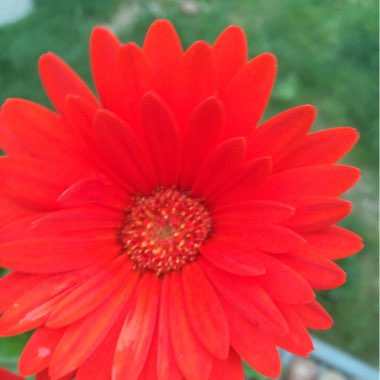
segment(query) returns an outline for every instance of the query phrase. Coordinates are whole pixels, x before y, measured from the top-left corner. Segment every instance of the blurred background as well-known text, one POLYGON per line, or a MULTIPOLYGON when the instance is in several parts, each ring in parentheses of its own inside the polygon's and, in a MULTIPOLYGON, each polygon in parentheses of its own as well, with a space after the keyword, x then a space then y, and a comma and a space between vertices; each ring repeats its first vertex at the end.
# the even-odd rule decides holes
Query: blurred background
MULTIPOLYGON (((176 26, 185 47, 199 38, 212 43, 219 33, 231 23, 244 27, 248 37, 250 57, 269 50, 277 56, 279 63, 277 82, 265 118, 293 106, 310 103, 318 107, 319 115, 314 130, 347 124, 361 130, 361 141, 345 162, 362 168, 362 179, 359 185, 345 196, 354 203, 353 214, 342 224, 363 236, 366 248, 358 255, 339 262, 348 274, 348 283, 339 289, 319 293, 320 300, 336 321, 333 329, 326 332, 314 332, 313 335, 377 368, 379 359, 378 288, 378 107, 378 2, 374 0, 228 0, 67 0, 63 1, 41 0, 0 0, 0 105, 8 97, 21 97, 49 105, 40 85, 36 67, 38 57, 44 52, 53 51, 66 60, 87 82, 91 83, 88 60, 88 40, 91 29, 97 24, 106 25, 113 29, 124 42, 131 40, 141 43, 149 25, 156 18, 169 18, 176 26), (13 23, 23 12, 23 6, 27 16, 13 23)), ((15 368, 17 360, 28 335, 0 340, 0 364, 15 368)), ((247 377, 253 378, 254 373, 247 367, 247 377)))

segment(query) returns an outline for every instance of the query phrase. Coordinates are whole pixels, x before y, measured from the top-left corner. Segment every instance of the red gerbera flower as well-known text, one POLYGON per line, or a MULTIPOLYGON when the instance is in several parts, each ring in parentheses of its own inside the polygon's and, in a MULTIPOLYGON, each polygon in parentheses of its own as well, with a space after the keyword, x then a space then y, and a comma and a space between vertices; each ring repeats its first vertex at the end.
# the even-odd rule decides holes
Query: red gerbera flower
POLYGON ((357 142, 357 131, 343 127, 308 134, 315 117, 315 109, 308 105, 287 110, 258 126, 274 83, 276 62, 272 54, 263 54, 248 62, 244 31, 234 26, 227 28, 211 46, 200 40, 183 52, 178 36, 169 21, 157 21, 150 27, 142 49, 133 43, 122 45, 108 29, 95 28, 91 41, 91 63, 98 99, 66 63, 50 52, 40 59, 39 68, 42 82, 56 113, 27 100, 9 99, 1 109, 1 143, 8 156, 0 158, 1 191, 0 264, 12 271, 0 280, 0 335, 8 336, 36 329, 20 357, 19 370, 23 376, 48 372, 52 380, 73 374, 77 380, 100 379, 199 380, 244 379, 240 357, 269 378, 279 376, 280 364, 277 346, 306 357, 313 348, 307 328, 327 329, 333 321, 315 299, 314 290, 334 288, 345 282, 345 273, 332 261, 355 253, 362 247, 360 237, 334 224, 350 213, 350 203, 337 197, 356 182, 360 172, 354 167, 335 164, 357 142))

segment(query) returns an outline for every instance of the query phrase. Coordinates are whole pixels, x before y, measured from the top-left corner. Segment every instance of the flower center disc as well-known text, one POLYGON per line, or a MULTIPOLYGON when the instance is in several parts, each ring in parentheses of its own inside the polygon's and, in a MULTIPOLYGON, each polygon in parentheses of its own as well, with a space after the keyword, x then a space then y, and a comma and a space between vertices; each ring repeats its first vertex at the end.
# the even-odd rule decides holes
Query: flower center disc
POLYGON ((135 263, 135 268, 142 271, 149 270, 153 271, 160 275, 179 270, 186 264, 195 260, 198 254, 198 249, 211 231, 211 218, 205 206, 199 201, 173 189, 159 189, 147 196, 138 196, 134 198, 126 211, 126 220, 121 232, 121 239, 124 251, 135 263))

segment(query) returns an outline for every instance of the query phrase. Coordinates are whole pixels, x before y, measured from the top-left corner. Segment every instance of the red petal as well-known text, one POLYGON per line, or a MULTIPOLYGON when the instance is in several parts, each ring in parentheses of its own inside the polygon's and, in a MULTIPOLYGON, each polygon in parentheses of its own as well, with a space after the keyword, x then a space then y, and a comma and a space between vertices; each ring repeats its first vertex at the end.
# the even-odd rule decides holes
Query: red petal
POLYGON ((246 318, 253 323, 259 325, 263 331, 274 332, 278 334, 284 333, 287 329, 286 323, 281 313, 274 302, 253 277, 239 276, 232 275, 219 270, 212 265, 203 260, 199 260, 200 264, 204 270, 210 281, 222 298, 227 301, 246 318))
POLYGON ((327 227, 332 224, 334 224, 348 215, 351 210, 351 206, 350 202, 340 199, 332 197, 301 197, 296 199, 287 201, 290 205, 294 207, 296 211, 294 216, 283 223, 287 227, 300 231, 309 231, 316 230, 327 227))
POLYGON ((291 230, 281 226, 273 224, 258 224, 256 221, 252 222, 247 220, 240 222, 215 220, 214 233, 218 240, 226 242, 241 248, 245 248, 249 250, 253 248, 267 252, 274 253, 281 253, 290 251, 303 245, 306 241, 299 235, 291 230))
POLYGON ((278 260, 267 255, 262 255, 261 258, 266 268, 266 273, 263 275, 255 277, 257 280, 269 294, 274 299, 283 302, 293 304, 303 304, 313 302, 315 295, 310 285, 302 276, 292 269, 278 260))
POLYGON ((157 367, 158 345, 158 334, 157 329, 154 330, 151 346, 144 366, 139 376, 138 380, 160 380, 157 376, 157 367))
POLYGON ((121 221, 123 220, 123 216, 121 212, 112 210, 105 208, 91 205, 86 207, 80 207, 65 209, 43 214, 39 218, 36 214, 33 221, 28 224, 24 230, 19 227, 19 235, 12 240, 30 238, 41 238, 49 236, 66 237, 72 236, 73 237, 84 236, 79 233, 90 230, 97 230, 99 236, 110 231, 115 231, 116 226, 120 225, 121 221))
POLYGON ((212 194, 214 192, 222 185, 237 171, 243 160, 245 153, 246 142, 245 138, 237 137, 225 141, 219 144, 210 154, 205 160, 198 173, 192 187, 192 192, 195 194, 205 196, 212 194))
POLYGON ((230 348, 229 357, 224 360, 215 360, 214 362, 212 371, 209 380, 244 380, 244 371, 241 360, 239 356, 232 348, 230 348))
MULTIPOLYGON (((68 134, 64 130, 62 119, 56 114, 44 107, 32 102, 21 99, 8 99, 2 107, 2 113, 8 128, 13 135, 17 143, 23 147, 24 153, 39 158, 50 160, 61 163, 63 157, 68 163, 74 165, 74 159, 70 158, 74 150, 70 146, 73 142, 68 134)), ((76 166, 79 162, 75 162, 76 166)))
POLYGON ((116 380, 128 379, 131 380, 137 380, 144 366, 150 347, 156 325, 156 319, 158 306, 160 286, 158 277, 154 273, 150 274, 146 273, 141 278, 137 287, 132 305, 123 325, 116 348, 113 364, 112 377, 116 380))
POLYGON ((197 107, 191 116, 186 130, 184 136, 184 146, 182 152, 181 176, 180 183, 183 189, 189 189, 199 168, 207 155, 215 146, 224 126, 224 112, 221 102, 214 96, 206 99, 197 107))
POLYGON ((99 107, 95 107, 84 99, 78 96, 68 95, 65 99, 63 114, 64 121, 64 125, 73 141, 71 146, 75 147, 73 156, 77 161, 82 162, 88 167, 89 174, 94 174, 94 166, 97 167, 101 158, 99 158, 99 144, 97 143, 95 131, 93 124, 93 119, 99 107))
POLYGON ((344 165, 316 165, 297 168, 278 173, 269 178, 266 184, 263 185, 256 194, 257 198, 268 199, 274 199, 279 200, 287 198, 293 198, 301 196, 338 196, 352 187, 359 178, 360 172, 357 168, 344 165))
POLYGON ((311 340, 310 336, 304 324, 301 319, 295 311, 291 305, 282 304, 278 304, 279 308, 286 319, 288 326, 288 333, 284 335, 276 337, 276 344, 282 348, 295 354, 301 356, 307 357, 313 349, 313 344, 311 340))
POLYGON ((15 374, 14 374, 7 370, 3 368, 0 368, 0 378, 3 380, 24 380, 24 378, 15 374))
POLYGON ((169 311, 171 307, 169 295, 170 281, 170 276, 165 276, 162 281, 159 312, 158 335, 157 369, 157 373, 158 379, 183 380, 183 377, 178 367, 176 362, 170 337, 170 328, 169 311))
POLYGON ((6 156, 0 158, 0 175, 2 182, 1 192, 7 196, 17 199, 18 202, 30 207, 40 209, 51 209, 57 206, 56 200, 62 191, 64 191, 70 183, 70 182, 76 178, 61 166, 59 170, 59 176, 57 176, 57 167, 33 158, 15 158, 6 156))
POLYGON ((16 156, 24 156, 26 153, 25 149, 22 143, 19 139, 11 130, 5 120, 3 116, 2 112, 0 112, 0 147, 7 155, 16 156))
POLYGON ((131 270, 132 264, 126 255, 123 255, 111 262, 107 267, 84 282, 61 301, 53 310, 46 324, 48 327, 55 328, 68 325, 87 315, 98 307, 107 299, 113 296, 114 291, 119 287, 121 283, 125 281, 131 270))
POLYGON ((142 192, 149 191, 152 185, 152 170, 138 138, 132 128, 119 119, 112 113, 105 110, 99 110, 96 115, 94 120, 94 124, 101 152, 105 160, 105 164, 104 171, 112 176, 114 180, 128 189, 132 189, 133 192, 142 192))
POLYGON ((251 249, 249 250, 224 242, 214 238, 208 241, 200 247, 200 251, 205 258, 217 267, 227 272, 242 275, 254 276, 265 273, 265 268, 259 259, 255 255, 255 251, 251 249))
POLYGON ((44 278, 33 287, 24 292, 19 298, 13 299, 13 303, 9 306, 0 318, 0 335, 7 336, 26 331, 36 327, 40 325, 46 321, 51 311, 67 294, 81 282, 85 273, 84 271, 65 273, 44 278))
POLYGON ((212 47, 213 56, 214 56, 216 76, 218 84, 218 88, 223 88, 227 85, 229 81, 247 61, 247 43, 244 31, 239 27, 232 25, 225 29, 218 37, 212 47))
POLYGON ((296 257, 291 255, 281 255, 279 258, 282 262, 297 272, 309 282, 313 289, 329 289, 337 287, 343 284, 346 279, 346 274, 340 267, 326 258, 308 254, 302 255, 302 249, 300 250, 301 256, 296 257))
POLYGON ((359 133, 354 128, 344 127, 341 127, 332 129, 320 131, 305 136, 302 142, 283 159, 276 168, 280 170, 303 166, 325 164, 331 164, 337 161, 350 151, 357 141, 359 137, 359 133))
POLYGON ((45 327, 41 327, 37 329, 29 340, 22 353, 20 358, 18 367, 21 374, 25 376, 30 376, 48 367, 52 353, 61 338, 64 331, 63 329, 50 329, 45 327))
POLYGON ((299 142, 311 127, 316 116, 316 109, 310 105, 306 105, 293 108, 285 111, 271 118, 255 129, 248 140, 248 157, 253 158, 268 156, 272 156, 275 164, 299 142))
POLYGON ((181 273, 173 272, 170 278, 170 287, 169 296, 170 300, 169 319, 169 324, 171 332, 171 339, 173 346, 175 358, 180 369, 184 377, 188 380, 208 380, 212 369, 212 357, 203 347, 201 343, 194 334, 191 326, 186 314, 183 291, 182 288, 181 273))
POLYGON ((158 96, 151 92, 144 97, 141 104, 141 120, 146 143, 154 169, 158 178, 159 184, 168 187, 175 185, 177 181, 179 173, 179 158, 180 153, 178 128, 171 112, 164 102, 158 96))
POLYGON ((184 267, 182 273, 184 300, 186 305, 187 315, 198 338, 203 344, 206 349, 217 358, 224 359, 228 358, 229 344, 229 332, 226 318, 222 307, 214 290, 204 275, 202 269, 195 263, 184 267))
POLYGON ((198 41, 192 44, 182 57, 176 73, 173 78, 173 86, 171 90, 170 99, 167 100, 172 107, 181 130, 186 125, 189 117, 195 108, 205 99, 215 94, 215 73, 213 65, 212 53, 210 46, 203 41, 198 41))
POLYGON ((119 254, 120 247, 112 233, 109 237, 104 236, 100 238, 76 239, 51 237, 52 238, 28 239, 11 242, 0 245, 0 265, 11 269, 28 273, 51 273, 76 269, 94 264, 107 262, 119 254))
POLYGON ((138 279, 138 272, 132 272, 123 286, 120 286, 118 290, 99 307, 86 317, 71 325, 66 329, 52 356, 49 371, 51 377, 58 378, 67 374, 76 369, 91 355, 106 336, 116 321, 118 316, 121 312, 130 298, 132 292, 138 279))
POLYGON ((262 158, 256 159, 247 162, 239 169, 235 176, 228 181, 225 186, 220 187, 209 199, 209 202, 215 203, 215 205, 224 205, 227 203, 234 203, 243 201, 253 199, 257 189, 269 178, 272 170, 272 162, 270 157, 266 157, 262 158))
POLYGON ((15 300, 19 298, 39 283, 45 279, 45 276, 37 275, 30 275, 16 272, 12 272, 7 274, 0 278, 0 315, 13 304, 15 300))
POLYGON ((249 201, 223 205, 215 208, 212 212, 212 217, 217 221, 225 221, 227 220, 239 222, 243 222, 247 221, 252 223, 256 222, 257 224, 264 223, 280 223, 289 219, 294 213, 295 209, 287 204, 270 201, 260 201, 249 201))
POLYGON ((78 75, 62 60, 52 53, 48 53, 40 57, 39 64, 39 71, 42 83, 49 98, 56 109, 60 112, 62 112, 64 108, 64 102, 67 95, 76 95, 82 97, 91 103, 97 106, 97 100, 91 91, 78 75))
POLYGON ((85 178, 78 181, 73 184, 62 193, 57 200, 60 205, 64 207, 72 207, 88 205, 92 204, 106 206, 118 210, 124 209, 129 202, 129 198, 128 194, 117 186, 103 179, 91 177, 89 178, 85 178))
POLYGON ((278 377, 280 373, 280 358, 274 341, 270 336, 262 332, 258 328, 243 317, 231 306, 227 303, 224 303, 225 312, 229 321, 231 334, 231 345, 246 362, 256 370, 265 376, 272 378, 278 377))
POLYGON ((332 226, 322 230, 305 233, 302 234, 307 241, 307 247, 316 254, 334 260, 346 257, 356 253, 363 248, 362 239, 357 235, 350 231, 338 226, 332 226))
POLYGON ((315 329, 320 329, 322 330, 331 328, 333 321, 329 314, 325 310, 318 302, 314 301, 312 303, 305 305, 294 305, 293 308, 297 313, 300 317, 305 325, 307 327, 315 329))
POLYGON ((83 364, 80 365, 75 378, 77 380, 99 380, 110 379, 112 375, 112 367, 115 348, 120 334, 121 329, 124 323, 126 314, 131 304, 125 301, 124 309, 120 313, 112 327, 103 340, 89 358, 85 360, 83 364))
POLYGON ((241 68, 239 72, 232 78, 226 89, 225 93, 221 94, 221 99, 224 103, 227 117, 228 129, 230 135, 239 136, 246 135, 257 125, 265 110, 274 83, 276 72, 276 60, 274 56, 268 53, 266 53, 256 57, 241 68))
POLYGON ((153 89, 152 73, 142 49, 135 44, 131 42, 119 48, 116 66, 116 70, 113 85, 113 98, 108 107, 109 109, 123 119, 134 128, 137 128, 139 117, 138 113, 139 105, 144 94, 153 89))
POLYGON ((91 36, 90 47, 91 65, 94 81, 99 95, 103 103, 107 106, 112 103, 113 94, 112 81, 112 76, 114 72, 117 55, 121 44, 112 32, 103 27, 95 27, 92 32, 91 36))
POLYGON ((144 42, 144 53, 152 67, 152 71, 154 76, 155 88, 156 91, 165 98, 165 94, 167 94, 168 88, 172 85, 173 77, 173 73, 176 71, 182 55, 182 46, 176 31, 171 23, 166 20, 157 20, 152 23, 147 32, 144 42))
POLYGON ((63 298, 66 294, 66 292, 51 298, 45 302, 43 302, 38 305, 34 307, 26 313, 24 309, 22 313, 14 314, 5 312, 0 320, 0 336, 5 337, 15 335, 29 331, 44 325, 46 322, 51 311, 63 298))

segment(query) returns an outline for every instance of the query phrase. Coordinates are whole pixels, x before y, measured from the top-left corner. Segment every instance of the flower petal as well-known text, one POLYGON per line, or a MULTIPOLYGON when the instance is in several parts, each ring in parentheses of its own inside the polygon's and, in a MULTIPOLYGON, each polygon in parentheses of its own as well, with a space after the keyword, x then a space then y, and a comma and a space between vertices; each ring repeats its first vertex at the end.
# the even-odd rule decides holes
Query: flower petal
POLYGON ((194 179, 199 168, 208 154, 215 146, 224 127, 225 117, 222 105, 220 101, 213 96, 204 100, 195 110, 190 117, 184 136, 184 145, 182 151, 182 158, 180 178, 180 185, 185 190, 189 189, 194 179))
POLYGON ((218 239, 211 239, 201 246, 200 249, 201 254, 211 263, 217 267, 227 272, 240 275, 254 276, 265 273, 265 268, 261 261, 255 255, 254 250, 247 250, 243 248, 237 247, 233 244, 229 244, 222 241, 218 241, 218 239))
POLYGON ((3 368, 0 368, 0 378, 3 380, 24 380, 24 378, 15 374, 14 374, 7 370, 3 368))
POLYGON ((54 54, 49 52, 48 54, 42 55, 39 61, 39 71, 42 82, 46 92, 54 107, 60 112, 62 112, 64 108, 64 102, 67 95, 76 95, 82 97, 92 104, 97 105, 97 100, 91 91, 78 75, 62 60, 54 54))
POLYGON ((91 36, 90 47, 91 67, 95 84, 100 98, 105 106, 107 107, 112 104, 113 94, 113 87, 112 76, 114 72, 118 51, 121 46, 121 44, 112 32, 103 27, 95 27, 92 32, 91 36))
POLYGON ((259 326, 263 331, 274 332, 278 334, 284 333, 287 329, 286 323, 281 313, 272 299, 263 289, 258 283, 254 277, 239 276, 228 274, 218 269, 200 258, 199 262, 208 278, 222 298, 232 305, 239 313, 253 323, 259 326))
MULTIPOLYGON (((11 335, 13 331, 19 331, 23 332, 40 325, 40 321, 46 321, 53 307, 63 299, 69 291, 71 291, 82 282, 84 278, 92 273, 93 268, 88 269, 87 269, 52 275, 54 276, 35 276, 27 275, 27 278, 34 281, 21 282, 22 284, 32 286, 21 293, 19 293, 19 297, 13 299, 13 303, 7 307, 0 319, 0 332, 4 335, 11 335)), ((17 279, 16 275, 11 275, 7 280, 17 279)), ((10 291, 16 288, 10 286, 10 291)))
POLYGON ((269 156, 273 158, 275 166, 280 161, 282 157, 292 149, 304 136, 311 127, 316 116, 316 109, 309 105, 305 105, 289 109, 269 119, 253 131, 248 140, 248 158, 255 158, 269 156))
POLYGON ((123 310, 119 314, 116 320, 105 337, 95 350, 79 367, 75 379, 78 380, 102 380, 111 378, 113 361, 115 348, 120 334, 121 329, 124 323, 126 314, 129 311, 130 303, 125 302, 123 310))
POLYGON ((351 206, 350 202, 338 198, 330 197, 299 197, 286 202, 295 208, 295 215, 283 223, 284 226, 294 229, 297 231, 309 231, 316 230, 327 227, 330 225, 334 224, 348 215, 351 210, 351 206))
POLYGON ((221 186, 216 192, 209 197, 209 201, 216 206, 239 202, 253 199, 256 192, 259 187, 267 181, 272 171, 272 161, 270 157, 263 157, 246 162, 237 172, 235 176, 234 176, 226 182, 225 186, 221 186))
POLYGON ((331 226, 319 231, 314 231, 301 234, 307 241, 307 247, 314 253, 333 260, 340 259, 355 254, 363 248, 362 239, 357 235, 350 231, 338 226, 331 226))
POLYGON ((203 347, 202 343, 198 340, 193 331, 187 316, 186 312, 182 287, 181 273, 172 272, 170 279, 170 288, 169 295, 170 299, 169 322, 171 337, 175 358, 180 369, 184 377, 188 380, 208 380, 212 369, 212 357, 203 347))
POLYGON ((113 261, 101 271, 85 281, 62 300, 54 309, 50 315, 48 320, 46 326, 52 328, 57 328, 68 325, 76 321, 90 313, 102 304, 106 298, 112 297, 115 290, 120 286, 121 282, 125 282, 132 268, 132 264, 129 260, 126 255, 122 255, 113 261))
POLYGON ((343 284, 346 279, 346 274, 338 265, 323 257, 316 256, 310 254, 300 256, 284 255, 279 256, 279 260, 294 270, 302 276, 309 282, 313 289, 329 289, 337 287, 343 284))
POLYGON ((278 164, 277 169, 282 170, 291 168, 311 165, 330 164, 334 163, 348 153, 358 140, 359 134, 354 128, 344 127, 330 129, 316 132, 305 136, 300 144, 294 149, 278 164))
POLYGON ((144 96, 140 106, 141 116, 141 121, 146 144, 150 154, 151 162, 154 167, 160 185, 169 187, 175 185, 179 174, 179 159, 180 155, 179 136, 178 128, 169 108, 165 104, 158 96, 151 92, 144 96))
POLYGON ((33 275, 15 272, 12 272, 7 274, 0 278, 0 314, 3 314, 15 301, 21 297, 31 289, 35 286, 42 282, 47 277, 43 275, 33 275))
POLYGON ((213 56, 214 56, 216 76, 219 89, 223 89, 227 85, 230 80, 246 62, 248 53, 247 50, 247 43, 244 30, 234 25, 233 25, 226 28, 217 38, 212 47, 213 56))
POLYGON ((235 245, 237 247, 244 248, 250 250, 252 248, 276 254, 290 251, 303 245, 306 241, 300 235, 290 229, 274 224, 259 224, 255 221, 252 222, 249 220, 238 222, 231 220, 217 220, 214 226, 214 233, 218 240, 235 245))
POLYGON ((325 310, 318 302, 314 301, 312 303, 304 305, 294 305, 293 308, 301 318, 306 327, 322 330, 331 328, 333 321, 329 314, 325 310))
POLYGON ((182 54, 182 46, 176 31, 171 23, 167 20, 157 20, 152 23, 147 32, 144 42, 144 53, 152 68, 155 86, 155 90, 166 99, 168 88, 172 87, 173 73, 177 70, 182 54))
POLYGON ((148 353, 144 366, 139 376, 138 380, 160 380, 157 376, 157 369, 158 343, 157 345, 158 337, 158 333, 156 328, 154 332, 153 331, 153 336, 151 346, 148 353))
POLYGON ((215 75, 211 49, 209 45, 203 41, 197 41, 189 47, 187 51, 182 56, 176 73, 174 73, 173 84, 168 101, 169 105, 171 105, 180 129, 181 130, 186 126, 189 117, 198 104, 215 93, 215 75))
POLYGON ((262 255, 261 258, 266 268, 266 273, 260 276, 255 277, 259 284, 263 286, 263 287, 274 300, 291 304, 304 304, 312 302, 315 298, 313 290, 307 281, 297 272, 277 259, 273 258, 268 255, 262 255))
POLYGON ((279 200, 301 196, 338 196, 349 189, 358 181, 360 174, 359 169, 345 165, 317 165, 315 166, 307 166, 288 170, 273 175, 269 179, 256 193, 256 197, 262 199, 270 199, 279 200))
POLYGON ((278 306, 286 319, 288 326, 288 332, 284 335, 276 336, 275 340, 277 345, 286 350, 294 354, 301 356, 308 357, 310 352, 313 350, 313 344, 309 334, 304 324, 301 319, 293 308, 292 305, 288 305, 283 303, 278 303, 278 306))
POLYGON ((228 358, 223 360, 214 360, 213 368, 210 376, 209 380, 244 380, 244 371, 241 360, 238 354, 234 351, 231 346, 228 358))
POLYGON ((153 273, 146 273, 141 278, 136 289, 132 305, 123 325, 116 348, 113 364, 112 375, 113 379, 118 380, 126 379, 133 380, 137 380, 144 366, 149 351, 153 336, 154 330, 156 327, 156 319, 158 307, 160 286, 158 277, 153 273))
POLYGON ((212 212, 213 218, 217 221, 229 220, 239 222, 249 221, 254 223, 256 221, 257 224, 264 223, 280 223, 286 221, 294 214, 295 210, 294 208, 286 204, 278 202, 257 200, 253 201, 249 201, 223 205, 218 206, 212 212))
POLYGON ((22 204, 37 209, 53 209, 57 207, 56 199, 69 185, 75 179, 75 175, 71 174, 68 169, 60 168, 60 175, 57 177, 57 168, 53 165, 37 159, 31 158, 17 158, 6 156, 0 158, 0 176, 2 180, 1 192, 6 196, 16 200, 22 204))
POLYGON ((158 334, 157 371, 158 379, 183 380, 183 377, 179 369, 175 358, 170 335, 170 328, 169 311, 171 307, 169 295, 170 281, 170 276, 165 276, 162 280, 160 303, 159 311, 158 334))
POLYGON ((201 341, 206 349, 217 358, 224 359, 228 358, 229 344, 229 332, 226 318, 222 307, 214 290, 200 268, 195 262, 184 267, 182 273, 184 300, 186 305, 187 315, 199 340, 201 341))
POLYGON ((76 269, 99 263, 104 263, 113 259, 120 252, 120 247, 112 233, 108 237, 80 239, 49 237, 37 239, 28 239, 11 242, 0 245, 0 265, 14 270, 29 273, 51 273, 76 269))
POLYGON ((139 140, 132 128, 119 119, 112 113, 105 110, 99 110, 95 116, 94 125, 97 135, 101 153, 104 159, 105 163, 103 170, 111 175, 114 180, 126 188, 132 191, 144 192, 149 191, 152 185, 149 177, 154 177, 153 172, 139 140), (140 168, 144 168, 143 172, 140 168))
POLYGON ((107 231, 114 231, 121 222, 123 217, 122 213, 114 210, 102 207, 90 205, 86 207, 78 207, 67 209, 58 210, 53 212, 43 214, 39 217, 35 214, 35 219, 22 229, 22 226, 17 227, 19 235, 12 239, 35 238, 41 238, 49 236, 65 237, 72 236, 80 236, 78 233, 90 230, 97 230, 100 235, 107 231), (24 232, 24 236, 20 235, 24 232))
POLYGON ((265 110, 275 79, 277 62, 275 58, 272 54, 266 53, 256 57, 241 68, 239 72, 232 78, 224 93, 220 95, 226 110, 228 130, 228 137, 233 136, 246 136, 257 125, 265 110))
POLYGON ((256 326, 243 317, 230 305, 224 302, 223 305, 229 322, 231 334, 231 345, 242 358, 251 366, 256 370, 265 376, 273 378, 278 377, 280 373, 280 358, 275 343, 271 337, 271 336, 264 333, 256 326))
POLYGON ((197 195, 206 196, 210 195, 226 182, 231 175, 235 174, 242 162, 245 154, 246 143, 245 138, 238 137, 226 140, 218 145, 210 154, 206 159, 200 169, 192 186, 192 192, 197 195))
POLYGON ((22 99, 8 99, 2 107, 2 114, 7 126, 17 143, 23 147, 23 155, 29 155, 33 157, 49 160, 60 163, 64 155, 67 160, 67 165, 74 164, 74 160, 70 158, 73 152, 71 136, 65 132, 62 119, 59 116, 48 109, 30 101, 22 99))
POLYGON ((112 297, 105 300, 103 304, 87 316, 68 326, 64 333, 53 354, 49 368, 49 375, 54 378, 59 378, 75 370, 91 355, 106 336, 116 321, 119 315, 130 298, 133 290, 138 279, 138 273, 132 272, 123 285, 119 287, 112 297), (75 355, 71 354, 75 351, 75 355))
POLYGON ((29 340, 20 357, 18 366, 20 373, 24 376, 30 376, 43 370, 48 367, 52 353, 53 353, 56 346, 64 333, 64 329, 50 329, 43 326, 37 329, 29 340))
POLYGON ((22 143, 12 130, 11 130, 9 126, 6 122, 2 112, 0 111, 0 147, 7 155, 16 156, 23 156, 26 154, 25 149, 22 143))
POLYGON ((125 45, 121 46, 118 51, 113 87, 113 95, 112 102, 108 105, 108 109, 118 115, 129 124, 133 128, 137 128, 139 119, 138 111, 141 100, 145 93, 153 90, 153 83, 151 69, 141 48, 131 41, 125 45))

